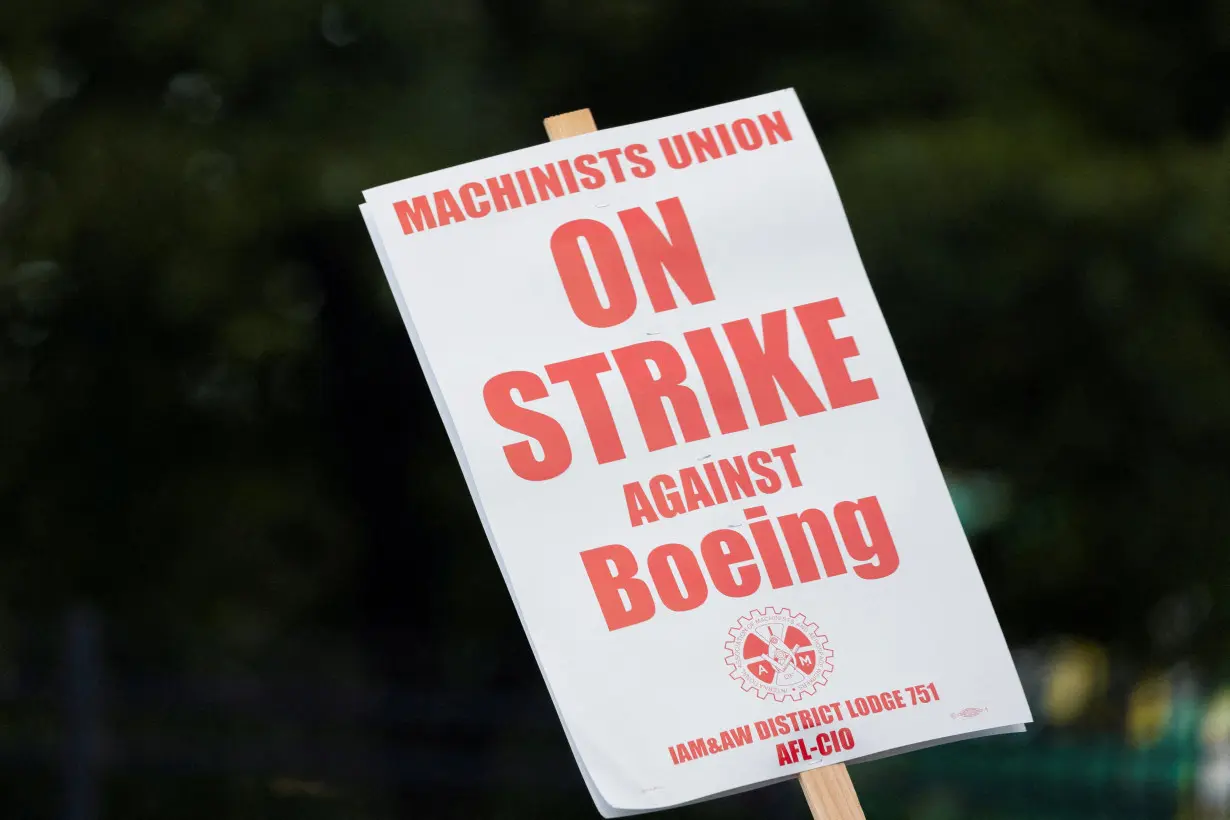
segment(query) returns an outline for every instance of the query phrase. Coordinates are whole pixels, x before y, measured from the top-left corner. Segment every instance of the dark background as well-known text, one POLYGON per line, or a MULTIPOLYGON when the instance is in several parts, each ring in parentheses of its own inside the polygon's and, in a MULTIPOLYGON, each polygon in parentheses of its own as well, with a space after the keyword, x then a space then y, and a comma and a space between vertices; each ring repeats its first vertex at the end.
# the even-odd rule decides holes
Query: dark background
MULTIPOLYGON (((1230 3, 1225 0, 761 2, 409 0, 161 2, 5 0, 0 6, 0 817, 77 820, 594 817, 356 208, 363 188, 543 141, 542 117, 588 105, 603 128, 795 86, 819 135, 1038 720, 1027 736, 967 743, 852 769, 871 818, 1180 818, 1222 816, 1230 786, 1230 99, 1230 3)), ((668 816, 806 818, 797 787, 780 786, 668 816)))

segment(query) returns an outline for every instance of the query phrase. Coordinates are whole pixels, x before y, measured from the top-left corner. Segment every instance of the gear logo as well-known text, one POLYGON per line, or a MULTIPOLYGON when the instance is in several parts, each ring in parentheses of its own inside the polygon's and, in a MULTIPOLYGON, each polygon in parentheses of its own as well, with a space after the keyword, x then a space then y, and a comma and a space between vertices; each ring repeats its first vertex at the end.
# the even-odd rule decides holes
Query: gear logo
POLYGON ((729 640, 724 644, 727 651, 726 663, 730 668, 730 677, 739 682, 744 691, 755 691, 760 699, 772 698, 779 702, 789 699, 796 701, 815 693, 818 687, 826 684, 833 669, 831 662, 834 653, 828 648, 827 637, 801 613, 796 614, 787 608, 765 608, 741 617, 735 627, 729 630, 729 640))

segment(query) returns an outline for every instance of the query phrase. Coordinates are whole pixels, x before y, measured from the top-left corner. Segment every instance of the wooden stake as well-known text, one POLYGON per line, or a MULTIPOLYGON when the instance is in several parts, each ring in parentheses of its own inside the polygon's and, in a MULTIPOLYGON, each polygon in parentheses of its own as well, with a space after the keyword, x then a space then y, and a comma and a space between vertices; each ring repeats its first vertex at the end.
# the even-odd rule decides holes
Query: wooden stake
POLYGON ((814 820, 866 820, 845 763, 839 763, 809 770, 799 775, 799 780, 814 820))
POLYGON ((544 120, 544 126, 551 141, 557 140, 592 132, 597 130, 592 114, 588 108, 549 117, 544 120))
MULTIPOLYGON (((866 820, 845 764, 839 763, 828 766, 812 769, 799 775, 799 780, 814 820, 866 820)), ((551 141, 555 141, 597 131, 591 111, 587 108, 545 118, 544 126, 551 141)))

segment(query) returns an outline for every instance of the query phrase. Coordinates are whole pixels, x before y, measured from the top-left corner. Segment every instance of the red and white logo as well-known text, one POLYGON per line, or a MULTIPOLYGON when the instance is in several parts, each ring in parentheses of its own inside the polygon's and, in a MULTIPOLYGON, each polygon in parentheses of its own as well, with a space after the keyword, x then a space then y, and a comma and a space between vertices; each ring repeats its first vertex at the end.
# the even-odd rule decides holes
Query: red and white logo
POLYGON ((814 623, 786 608, 768 608, 754 611, 740 618, 737 625, 729 631, 730 640, 725 643, 727 665, 731 667, 730 676, 738 682, 745 691, 755 691, 761 699, 771 697, 780 702, 790 699, 796 701, 816 692, 817 688, 826 684, 833 667, 830 661, 834 653, 827 647, 827 638, 814 623))

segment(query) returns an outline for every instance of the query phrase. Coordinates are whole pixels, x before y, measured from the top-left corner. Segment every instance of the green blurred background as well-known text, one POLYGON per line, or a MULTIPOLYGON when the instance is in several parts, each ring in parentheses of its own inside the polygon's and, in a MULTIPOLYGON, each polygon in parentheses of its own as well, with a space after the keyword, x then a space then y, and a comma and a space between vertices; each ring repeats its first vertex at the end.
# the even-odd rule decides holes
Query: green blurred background
MULTIPOLYGON (((0 817, 67 820, 189 820, 594 817, 357 211, 363 188, 543 141, 542 117, 588 105, 602 128, 793 86, 823 145, 1038 720, 1028 735, 973 742, 852 768, 870 818, 1225 818, 1230 801, 1230 20, 1228 0, 753 2, 613 1, 0 0, 0 817)), ((785 785, 665 815, 680 818, 807 818, 797 787, 785 785)))

